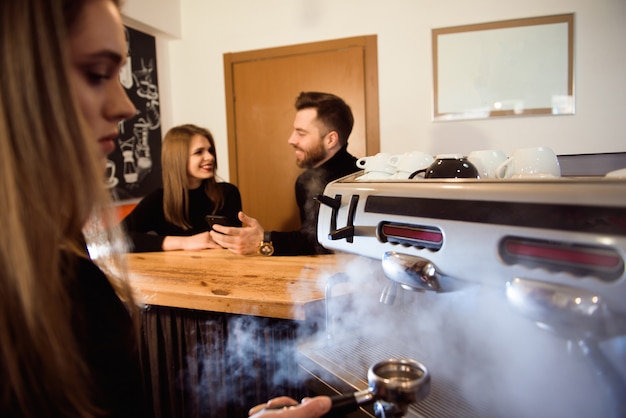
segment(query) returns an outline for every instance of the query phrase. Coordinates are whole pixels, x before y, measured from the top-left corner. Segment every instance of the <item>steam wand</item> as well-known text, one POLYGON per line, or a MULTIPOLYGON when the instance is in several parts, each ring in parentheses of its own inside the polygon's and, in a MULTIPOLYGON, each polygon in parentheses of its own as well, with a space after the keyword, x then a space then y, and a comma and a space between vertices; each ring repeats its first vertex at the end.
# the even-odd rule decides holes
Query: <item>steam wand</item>
POLYGON ((603 339, 623 334, 626 330, 626 321, 623 317, 614 315, 602 297, 592 292, 567 286, 520 278, 516 278, 506 283, 506 297, 510 304, 524 315, 532 319, 544 329, 549 330, 570 341, 576 341, 582 354, 591 361, 597 375, 602 379, 613 405, 614 414, 620 417, 626 416, 626 404, 623 400, 623 396, 626 391, 626 382, 599 347, 598 342, 603 339), (609 328, 609 319, 614 325, 609 328))
POLYGON ((325 320, 327 337, 327 341, 330 346, 332 342, 334 335, 334 324, 331 310, 332 290, 334 286, 340 284, 345 283, 349 281, 349 276, 344 273, 336 273, 328 278, 325 287, 325 320))
POLYGON ((626 393, 626 382, 609 361, 606 356, 599 347, 597 342, 593 340, 583 339, 578 341, 578 346, 584 356, 590 360, 594 367, 598 376, 602 381, 612 402, 614 416, 619 417, 626 417, 626 403, 623 398, 626 393))

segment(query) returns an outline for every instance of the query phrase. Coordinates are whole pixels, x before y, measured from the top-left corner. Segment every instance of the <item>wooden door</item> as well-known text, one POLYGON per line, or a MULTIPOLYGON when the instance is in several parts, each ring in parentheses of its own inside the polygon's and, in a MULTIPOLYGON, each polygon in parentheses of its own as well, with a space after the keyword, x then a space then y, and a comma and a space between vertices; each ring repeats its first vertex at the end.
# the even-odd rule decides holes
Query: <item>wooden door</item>
POLYGON ((293 149, 287 142, 293 128, 295 99, 301 91, 320 91, 332 93, 341 97, 351 106, 355 119, 354 129, 349 139, 349 151, 357 157, 375 154, 379 149, 378 94, 376 44, 376 36, 368 36, 238 53, 229 53, 224 55, 230 174, 230 181, 240 188, 244 212, 258 220, 265 229, 286 231, 298 229, 300 225, 294 190, 295 181, 301 170, 296 165, 293 149))

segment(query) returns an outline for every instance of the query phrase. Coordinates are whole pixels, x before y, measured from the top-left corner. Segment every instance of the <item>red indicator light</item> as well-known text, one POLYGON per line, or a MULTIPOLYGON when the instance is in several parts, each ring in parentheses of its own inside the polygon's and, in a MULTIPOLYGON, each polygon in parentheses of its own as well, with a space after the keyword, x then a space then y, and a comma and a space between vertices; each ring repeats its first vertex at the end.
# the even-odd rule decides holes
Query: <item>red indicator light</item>
POLYGON ((434 243, 441 243, 443 239, 443 235, 440 231, 436 231, 405 226, 395 226, 388 224, 383 226, 382 230, 384 235, 389 238, 390 237, 412 240, 423 241, 434 243))
POLYGON ((568 272, 578 276, 590 275, 606 280, 616 280, 624 274, 624 260, 616 249, 606 246, 586 245, 518 237, 507 237, 500 242, 499 251, 503 261, 510 265, 519 264, 533 268, 542 267, 554 272, 568 272))
POLYGON ((422 249, 427 248, 430 250, 437 251, 443 247, 443 233, 438 227, 409 224, 386 222, 381 222, 378 227, 377 232, 378 239, 382 242, 388 242, 395 245, 397 244, 407 246, 411 246, 422 249))
POLYGON ((593 266, 612 269, 618 267, 621 261, 620 257, 613 254, 604 254, 588 249, 578 249, 556 248, 525 243, 507 242, 506 247, 509 254, 563 262, 588 266, 593 266))

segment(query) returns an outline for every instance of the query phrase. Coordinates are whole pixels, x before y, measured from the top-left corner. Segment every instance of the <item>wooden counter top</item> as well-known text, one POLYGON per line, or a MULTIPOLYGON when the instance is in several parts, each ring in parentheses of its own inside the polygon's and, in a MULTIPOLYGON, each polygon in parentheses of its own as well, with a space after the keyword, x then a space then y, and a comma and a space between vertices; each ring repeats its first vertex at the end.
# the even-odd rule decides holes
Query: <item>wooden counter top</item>
POLYGON ((220 312, 299 320, 306 319, 306 305, 324 300, 324 287, 327 278, 336 273, 344 271, 347 264, 359 256, 344 254, 283 257, 241 256, 222 249, 198 251, 179 251, 127 254, 129 276, 132 286, 146 304, 220 312))

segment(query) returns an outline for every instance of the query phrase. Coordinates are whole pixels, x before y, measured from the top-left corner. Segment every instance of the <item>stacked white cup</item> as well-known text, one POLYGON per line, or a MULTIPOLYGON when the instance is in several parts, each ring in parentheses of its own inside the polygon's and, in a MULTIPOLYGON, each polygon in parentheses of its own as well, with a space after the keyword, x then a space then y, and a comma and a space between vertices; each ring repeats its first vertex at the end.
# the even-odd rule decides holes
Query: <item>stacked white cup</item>
POLYGON ((396 169, 391 165, 389 163, 390 154, 386 153, 377 153, 376 155, 359 158, 356 163, 356 166, 364 170, 366 173, 355 180, 369 180, 388 179, 395 173, 396 169))
POLYGON ((524 148, 515 150, 508 159, 503 162, 497 167, 496 172, 497 178, 507 179, 546 178, 560 177, 561 174, 559 161, 553 150, 547 147, 533 147, 531 148, 524 148))
POLYGON ((498 168, 507 158, 506 154, 502 151, 498 150, 479 150, 469 152, 468 159, 477 169, 481 179, 493 178, 497 178, 496 172, 498 168))
POLYGON ((432 155, 419 151, 413 151, 400 154, 392 155, 389 159, 389 164, 395 168, 395 173, 389 178, 394 179, 409 179, 411 174, 419 170, 424 169, 433 163, 434 159, 432 155))

